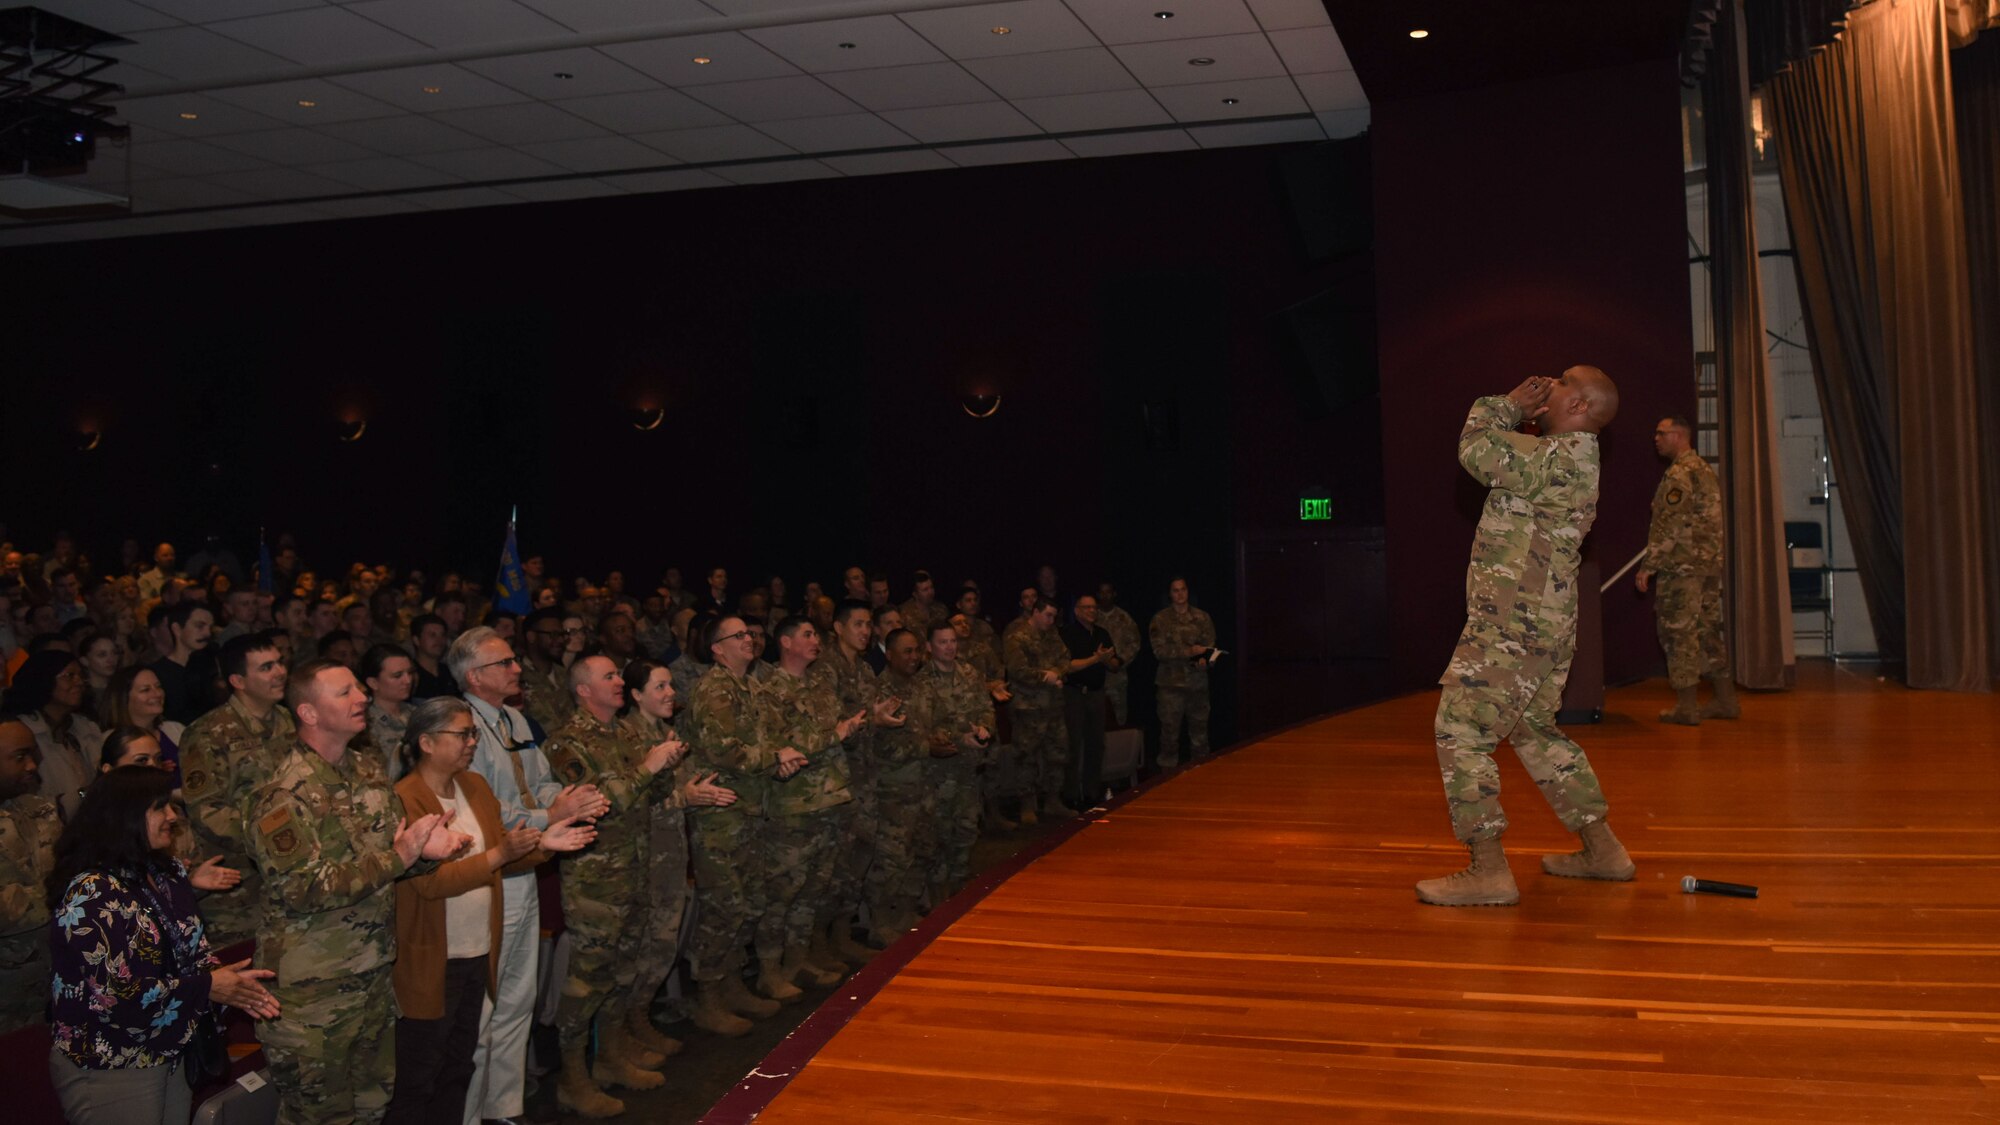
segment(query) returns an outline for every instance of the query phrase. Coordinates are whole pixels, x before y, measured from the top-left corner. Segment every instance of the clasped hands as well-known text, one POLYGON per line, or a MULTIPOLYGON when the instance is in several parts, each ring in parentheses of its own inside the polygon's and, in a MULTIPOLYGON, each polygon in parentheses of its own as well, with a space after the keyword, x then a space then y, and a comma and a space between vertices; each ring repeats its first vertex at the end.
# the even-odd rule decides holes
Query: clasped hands
POLYGON ((1533 376, 1525 380, 1505 397, 1521 409, 1524 421, 1532 420, 1548 412, 1547 402, 1556 382, 1548 377, 1533 376))

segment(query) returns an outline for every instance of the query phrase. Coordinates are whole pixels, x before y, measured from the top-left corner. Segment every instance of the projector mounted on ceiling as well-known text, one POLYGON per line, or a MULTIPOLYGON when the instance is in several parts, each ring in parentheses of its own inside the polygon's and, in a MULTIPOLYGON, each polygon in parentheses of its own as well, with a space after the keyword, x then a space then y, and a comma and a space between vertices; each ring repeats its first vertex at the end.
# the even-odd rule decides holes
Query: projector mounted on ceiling
POLYGON ((107 100, 123 91, 121 86, 93 77, 117 62, 98 49, 131 41, 31 6, 0 10, 0 209, 41 212, 54 208, 127 204, 121 197, 50 181, 47 177, 83 172, 95 155, 98 140, 124 140, 129 130, 108 120, 116 108, 107 100))

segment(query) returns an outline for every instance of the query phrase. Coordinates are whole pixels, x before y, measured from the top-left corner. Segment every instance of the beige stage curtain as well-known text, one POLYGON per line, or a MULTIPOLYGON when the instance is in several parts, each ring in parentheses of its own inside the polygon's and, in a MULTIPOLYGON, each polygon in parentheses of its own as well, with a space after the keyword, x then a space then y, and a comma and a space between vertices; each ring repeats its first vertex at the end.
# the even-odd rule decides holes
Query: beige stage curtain
MULTIPOLYGON (((1952 79, 1967 240, 1980 418, 1985 451, 1983 489, 1987 502, 1989 602, 2000 613, 2000 456, 1993 451, 2000 442, 2000 31, 1994 31, 1952 52, 1952 79)), ((2000 668, 2000 628, 1991 629, 1989 656, 1995 668, 2000 668)), ((2000 0, 1988 0, 1987 27, 2000 26, 2000 0)))
POLYGON ((1773 78, 1768 90, 1822 404, 1865 594, 1884 655, 1903 658, 1905 680, 1911 687, 1990 691, 1993 617, 1981 465, 1989 455, 1980 442, 1965 223, 1956 155, 1946 21, 1951 0, 1879 0, 1849 14, 1847 30, 1837 41, 1773 78))
POLYGON ((1728 523, 1728 609, 1736 680, 1749 688, 1780 689, 1792 687, 1796 668, 1782 509, 1777 498, 1779 482, 1777 415, 1765 348, 1765 320, 1755 236, 1748 81, 1741 0, 1723 0, 1714 25, 1712 55, 1701 82, 1709 142, 1706 167, 1716 362, 1721 393, 1722 477, 1728 523))

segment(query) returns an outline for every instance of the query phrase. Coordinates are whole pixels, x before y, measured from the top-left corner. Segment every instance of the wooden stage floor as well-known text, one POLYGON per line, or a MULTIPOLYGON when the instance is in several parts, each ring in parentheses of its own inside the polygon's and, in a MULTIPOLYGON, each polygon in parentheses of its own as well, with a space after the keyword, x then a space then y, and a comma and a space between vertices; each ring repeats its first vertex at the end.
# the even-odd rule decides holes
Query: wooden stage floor
POLYGON ((1906 691, 1862 671, 1812 662, 1790 695, 1746 695, 1744 719, 1685 730, 1652 721, 1670 695, 1661 680, 1610 693, 1605 723, 1571 729, 1603 777, 1615 826, 1641 868, 1629 885, 1568 881, 1540 874, 1539 854, 1573 846, 1509 752, 1501 751, 1512 864, 1524 896, 1518 908, 1435 909, 1414 901, 1413 881, 1460 866, 1465 852, 1451 841, 1428 732, 1434 695, 1411 696, 1290 730, 1180 775, 1112 812, 1002 884, 919 952, 783 1088, 759 1122, 1255 1122, 1512 1120, 1578 1122, 1958 1122, 2000 1117, 2000 700, 1906 691), (1760 885, 1756 901, 1681 894, 1683 874, 1760 885))

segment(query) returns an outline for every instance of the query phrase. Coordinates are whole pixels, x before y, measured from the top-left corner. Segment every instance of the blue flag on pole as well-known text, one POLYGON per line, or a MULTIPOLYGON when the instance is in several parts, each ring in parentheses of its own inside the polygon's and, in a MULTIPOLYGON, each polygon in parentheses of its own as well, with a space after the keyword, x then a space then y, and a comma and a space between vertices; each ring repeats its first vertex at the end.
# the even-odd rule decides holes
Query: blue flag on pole
POLYGON ((496 583, 495 605, 500 610, 526 616, 532 609, 531 597, 517 547, 515 521, 519 510, 513 509, 510 514, 505 540, 503 544, 496 583))
POLYGON ((260 527, 259 550, 257 569, 257 592, 261 594, 269 594, 274 592, 273 561, 261 528, 260 527))

